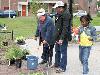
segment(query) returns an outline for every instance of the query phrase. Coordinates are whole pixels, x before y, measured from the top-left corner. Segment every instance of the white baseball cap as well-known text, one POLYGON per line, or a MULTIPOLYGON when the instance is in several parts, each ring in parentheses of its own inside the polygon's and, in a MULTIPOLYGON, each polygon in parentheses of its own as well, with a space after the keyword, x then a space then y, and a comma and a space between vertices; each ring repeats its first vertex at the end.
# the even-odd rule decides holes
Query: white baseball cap
POLYGON ((45 10, 42 8, 40 8, 37 12, 37 16, 39 17, 43 15, 45 15, 45 10))
POLYGON ((56 8, 60 6, 64 6, 64 3, 61 1, 57 1, 53 8, 56 8))

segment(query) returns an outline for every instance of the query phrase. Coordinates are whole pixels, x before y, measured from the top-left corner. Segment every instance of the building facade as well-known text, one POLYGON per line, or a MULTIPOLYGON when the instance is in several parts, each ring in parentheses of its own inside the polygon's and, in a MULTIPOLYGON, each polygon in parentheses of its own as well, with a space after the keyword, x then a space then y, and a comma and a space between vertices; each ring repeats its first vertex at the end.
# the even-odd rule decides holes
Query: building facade
MULTIPOLYGON (((10 1, 10 9, 13 10, 17 11, 19 16, 29 16, 30 14, 29 3, 33 1, 31 0, 4 0, 0 0, 0 10, 8 10, 9 8, 9 1, 10 1)), ((91 13, 95 13, 96 11, 96 6, 97 8, 96 3, 97 0, 73 0, 74 5, 77 6, 77 11, 78 9, 85 10, 88 12, 90 11, 91 13)), ((52 12, 52 8, 57 1, 62 1, 68 3, 69 3, 69 0, 37 0, 40 1, 42 3, 44 3, 48 5, 48 9, 47 7, 48 12, 52 12)))
POLYGON ((28 0, 0 0, 0 10, 10 10, 8 9, 13 10, 14 10, 19 13, 17 14, 20 16, 28 16, 28 0))

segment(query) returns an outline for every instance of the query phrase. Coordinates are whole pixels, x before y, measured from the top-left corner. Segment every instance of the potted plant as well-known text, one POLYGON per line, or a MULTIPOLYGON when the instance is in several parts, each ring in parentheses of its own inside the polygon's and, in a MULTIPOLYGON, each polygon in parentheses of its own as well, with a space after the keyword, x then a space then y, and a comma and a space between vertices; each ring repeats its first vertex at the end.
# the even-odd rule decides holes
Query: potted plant
POLYGON ((19 48, 21 47, 16 46, 12 46, 10 49, 9 47, 5 54, 6 60, 7 58, 10 62, 13 58, 15 61, 15 63, 16 67, 20 68, 21 67, 22 59, 20 58, 22 58, 24 54, 22 49, 19 48))
POLYGON ((6 41, 4 41, 2 42, 4 46, 8 46, 8 42, 6 41))
POLYGON ((15 64, 17 68, 20 68, 21 67, 22 59, 25 59, 26 61, 26 55, 30 54, 29 53, 26 49, 22 49, 24 50, 20 49, 18 48, 20 47, 16 48, 14 54, 15 52, 14 56, 15 60, 15 64))
POLYGON ((5 53, 5 59, 7 59, 9 63, 8 65, 14 64, 15 60, 14 57, 14 48, 8 48, 6 52, 5 53))
POLYGON ((23 55, 22 59, 26 60, 26 55, 30 55, 29 54, 28 50, 24 49, 23 50, 23 55))
POLYGON ((21 48, 17 47, 14 49, 14 54, 15 64, 17 68, 20 68, 22 63, 22 58, 24 55, 23 50, 21 48))
POLYGON ((24 42, 25 38, 23 36, 19 36, 18 38, 17 36, 15 42, 16 40, 17 44, 21 45, 25 44, 25 40, 24 42))

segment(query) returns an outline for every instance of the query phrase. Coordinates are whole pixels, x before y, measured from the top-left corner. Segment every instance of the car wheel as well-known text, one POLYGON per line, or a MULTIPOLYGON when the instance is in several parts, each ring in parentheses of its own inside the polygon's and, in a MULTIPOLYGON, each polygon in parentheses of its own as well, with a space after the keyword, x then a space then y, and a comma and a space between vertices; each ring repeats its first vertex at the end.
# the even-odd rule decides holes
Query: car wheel
POLYGON ((16 16, 13 16, 14 19, 16 16))
POLYGON ((76 15, 73 16, 76 17, 76 15))

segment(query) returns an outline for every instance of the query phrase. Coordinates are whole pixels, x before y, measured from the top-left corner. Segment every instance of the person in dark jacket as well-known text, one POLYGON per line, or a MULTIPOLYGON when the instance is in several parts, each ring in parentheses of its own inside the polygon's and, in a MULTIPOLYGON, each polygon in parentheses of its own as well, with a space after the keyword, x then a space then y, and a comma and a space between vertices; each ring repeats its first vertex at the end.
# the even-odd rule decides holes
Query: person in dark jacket
POLYGON ((50 17, 45 14, 45 10, 42 8, 38 10, 37 13, 38 19, 39 19, 36 33, 35 37, 40 37, 40 45, 42 41, 43 45, 43 52, 41 58, 43 59, 41 63, 39 64, 43 64, 49 62, 49 65, 53 64, 52 63, 53 50, 54 44, 53 38, 54 28, 54 23, 51 17, 50 17))
POLYGON ((65 4, 61 1, 58 1, 54 6, 53 8, 55 8, 57 13, 55 17, 55 32, 54 36, 55 44, 55 53, 56 51, 55 58, 55 62, 54 67, 58 68, 57 69, 56 71, 57 73, 64 72, 66 71, 67 61, 67 53, 68 39, 69 36, 67 35, 69 35, 68 30, 69 32, 70 18, 71 17, 69 11, 68 12, 65 5, 67 4, 65 4))

